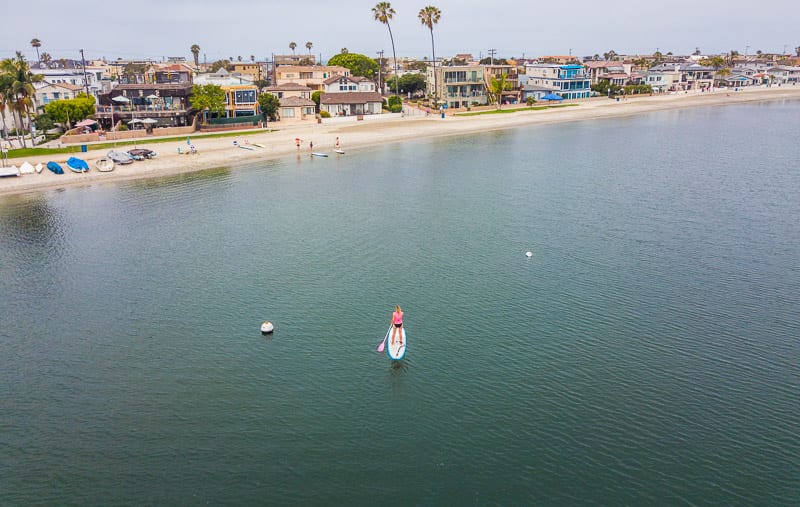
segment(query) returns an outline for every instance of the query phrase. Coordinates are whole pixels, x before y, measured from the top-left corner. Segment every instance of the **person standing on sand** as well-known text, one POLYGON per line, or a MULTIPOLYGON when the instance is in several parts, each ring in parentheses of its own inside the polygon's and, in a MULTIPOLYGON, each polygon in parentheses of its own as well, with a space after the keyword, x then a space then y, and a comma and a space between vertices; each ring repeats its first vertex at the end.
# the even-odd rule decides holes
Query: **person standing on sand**
POLYGON ((310 151, 313 151, 313 141, 310 141, 309 144, 310 151))
POLYGON ((401 307, 398 305, 396 305, 395 310, 392 315, 391 323, 392 327, 391 344, 393 345, 395 342, 395 337, 399 331, 400 340, 400 344, 402 347, 403 343, 402 329, 403 323, 403 313, 401 307))
POLYGON ((340 142, 339 137, 336 137, 335 142, 335 147, 336 149, 340 149, 340 142))
POLYGON ((295 140, 296 146, 298 150, 300 149, 301 141, 303 141, 299 138, 295 138, 295 140))

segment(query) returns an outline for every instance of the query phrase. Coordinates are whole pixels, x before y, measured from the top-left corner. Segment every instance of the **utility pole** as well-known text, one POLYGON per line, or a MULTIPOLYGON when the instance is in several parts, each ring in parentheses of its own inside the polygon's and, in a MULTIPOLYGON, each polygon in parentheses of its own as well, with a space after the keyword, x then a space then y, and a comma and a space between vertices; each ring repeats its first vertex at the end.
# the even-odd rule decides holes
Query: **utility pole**
POLYGON ((80 51, 82 58, 82 63, 84 78, 85 87, 87 96, 87 98, 90 97, 89 90, 88 81, 87 77, 85 60, 84 51, 82 48, 80 51))
POLYGON ((490 59, 491 65, 493 65, 493 61, 495 53, 496 53, 496 49, 489 49, 488 52, 489 56, 490 54, 490 59))
POLYGON ((380 92, 380 94, 383 95, 383 87, 381 82, 382 76, 381 70, 382 70, 384 50, 381 50, 375 53, 379 55, 379 63, 378 61, 379 67, 378 85, 380 92))

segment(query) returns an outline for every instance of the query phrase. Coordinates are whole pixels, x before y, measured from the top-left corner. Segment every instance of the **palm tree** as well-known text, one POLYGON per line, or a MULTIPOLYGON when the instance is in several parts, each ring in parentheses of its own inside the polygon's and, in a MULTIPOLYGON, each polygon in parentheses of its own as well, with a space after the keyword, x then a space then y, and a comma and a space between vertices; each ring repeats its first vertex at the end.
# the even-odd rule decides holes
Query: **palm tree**
POLYGON ((197 68, 199 68, 199 58, 200 46, 196 44, 193 44, 190 49, 190 50, 193 55, 195 66, 197 68))
POLYGON ((345 47, 344 47, 340 49, 340 54, 348 54, 349 52, 349 50, 345 47))
POLYGON ((310 42, 306 42, 305 46, 307 49, 309 53, 309 55, 311 54, 311 50, 313 46, 312 42, 308 41, 310 42))
POLYGON ((49 65, 52 60, 52 58, 50 54, 44 51, 41 55, 41 62, 45 64, 45 66, 49 66, 49 65))
POLYGON ((2 118, 3 132, 7 132, 7 128, 5 120, 5 113, 12 100, 13 93, 12 92, 12 85, 14 80, 12 75, 4 72, 0 73, 0 118, 2 118))
POLYGON ((252 63, 255 63, 255 55, 250 55, 250 59, 252 63))
POLYGON ((395 14, 395 10, 391 6, 390 2, 379 2, 372 10, 374 17, 374 19, 387 26, 389 32, 393 53, 395 77, 395 94, 399 91, 398 81, 399 83, 395 46, 391 29, 389 22, 395 14))
POLYGON ((295 53, 295 49, 297 46, 297 45, 294 41, 290 42, 289 46, 293 53, 293 56, 295 53))
MULTIPOLYGON (((6 59, 0 62, 0 72, 10 75, 12 79, 10 89, 10 95, 6 98, 12 110, 17 112, 19 119, 18 129, 24 129, 24 123, 23 118, 30 118, 30 111, 33 106, 33 98, 35 91, 33 84, 42 81, 43 75, 39 74, 35 75, 31 72, 22 52, 16 51, 16 59, 6 59)), ((27 147, 24 135, 22 138, 23 147, 27 147)))
POLYGON ((37 56, 37 61, 40 61, 39 50, 41 46, 41 41, 37 38, 33 38, 30 43, 32 47, 36 50, 37 56))
POLYGON ((434 91, 433 95, 435 107, 438 102, 437 96, 438 90, 438 82, 435 67, 436 58, 435 57, 435 49, 433 33, 433 27, 439 22, 441 15, 441 10, 434 6, 427 6, 419 10, 418 17, 423 25, 429 28, 431 34, 433 71, 434 79, 434 91))

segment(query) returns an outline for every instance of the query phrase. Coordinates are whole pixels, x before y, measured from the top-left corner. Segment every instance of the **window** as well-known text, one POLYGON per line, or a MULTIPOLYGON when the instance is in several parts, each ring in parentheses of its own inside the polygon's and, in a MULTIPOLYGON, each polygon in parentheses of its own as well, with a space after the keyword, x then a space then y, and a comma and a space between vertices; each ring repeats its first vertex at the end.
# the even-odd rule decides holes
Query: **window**
POLYGON ((304 113, 307 115, 311 115, 315 114, 315 108, 313 107, 306 107, 304 113))
POLYGON ((236 90, 234 100, 235 104, 252 104, 256 103, 256 90, 236 90))
POLYGON ((281 111, 281 117, 286 118, 294 118, 295 116, 295 110, 292 108, 282 108, 281 111))

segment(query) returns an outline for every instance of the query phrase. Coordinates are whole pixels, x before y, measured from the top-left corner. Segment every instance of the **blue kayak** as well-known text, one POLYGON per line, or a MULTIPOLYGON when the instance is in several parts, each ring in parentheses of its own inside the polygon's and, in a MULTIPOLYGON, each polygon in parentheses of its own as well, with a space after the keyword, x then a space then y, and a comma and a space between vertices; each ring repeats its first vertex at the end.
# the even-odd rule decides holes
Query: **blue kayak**
POLYGON ((85 160, 75 157, 71 157, 67 160, 67 164, 72 171, 79 173, 86 172, 89 170, 89 166, 85 160))
POLYGON ((63 168, 57 163, 53 161, 51 161, 47 163, 46 167, 55 174, 64 174, 63 168))

